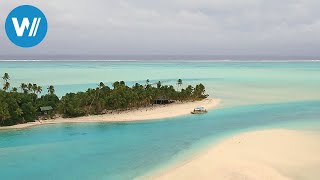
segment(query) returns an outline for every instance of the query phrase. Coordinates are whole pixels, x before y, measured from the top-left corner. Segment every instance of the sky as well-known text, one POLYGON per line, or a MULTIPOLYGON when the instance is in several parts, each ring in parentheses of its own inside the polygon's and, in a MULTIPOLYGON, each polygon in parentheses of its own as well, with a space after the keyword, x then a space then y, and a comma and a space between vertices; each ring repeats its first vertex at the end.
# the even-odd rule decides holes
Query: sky
POLYGON ((320 57, 320 19, 320 0, 92 0, 88 1, 80 0, 52 0, 48 1, 38 0, 2 0, 0 4, 0 58, 20 56, 33 57, 48 57, 53 58, 67 56, 91 57, 119 55, 220 55, 224 56, 241 55, 289 56, 320 57), (35 47, 26 49, 15 46, 7 38, 4 27, 6 17, 15 7, 25 4, 34 5, 43 11, 47 18, 49 27, 47 35, 43 42, 35 47))

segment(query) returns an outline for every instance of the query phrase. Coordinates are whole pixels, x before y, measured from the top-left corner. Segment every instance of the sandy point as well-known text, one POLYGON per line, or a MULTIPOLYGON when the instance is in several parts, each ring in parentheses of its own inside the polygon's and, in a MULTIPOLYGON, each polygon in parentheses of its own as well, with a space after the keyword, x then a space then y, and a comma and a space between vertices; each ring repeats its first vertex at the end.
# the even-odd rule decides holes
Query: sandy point
POLYGON ((214 179, 223 180, 278 180, 299 179, 314 180, 320 178, 320 158, 319 154, 320 150, 320 133, 312 131, 301 131, 281 129, 273 129, 271 130, 266 130, 253 132, 249 132, 234 136, 221 142, 208 149, 199 155, 181 164, 168 169, 163 170, 147 179, 165 180, 184 180, 193 179, 210 180, 214 179))

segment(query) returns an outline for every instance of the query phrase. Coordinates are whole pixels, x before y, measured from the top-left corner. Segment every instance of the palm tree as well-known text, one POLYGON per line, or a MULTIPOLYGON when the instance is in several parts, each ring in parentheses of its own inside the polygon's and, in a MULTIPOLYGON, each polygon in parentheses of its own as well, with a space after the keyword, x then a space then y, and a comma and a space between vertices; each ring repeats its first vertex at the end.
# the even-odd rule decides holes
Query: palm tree
POLYGON ((92 104, 95 99, 98 98, 99 99, 101 89, 105 87, 105 84, 102 82, 100 82, 97 89, 96 88, 97 93, 95 93, 94 97, 90 106, 90 108, 92 104))
POLYGON ((16 113, 19 117, 23 115, 23 110, 21 108, 17 108, 15 112, 16 112, 16 113))
MULTIPOLYGON (((92 100, 89 106, 89 113, 90 111, 92 106, 94 102, 94 100, 95 102, 97 98, 99 100, 100 93, 101 89, 105 87, 105 84, 102 82, 101 81, 98 85, 98 87, 94 90, 91 91, 94 92, 94 95, 92 100)), ((116 84, 115 86, 117 86, 116 84)), ((89 90, 88 92, 90 92, 89 90)))
POLYGON ((10 83, 9 82, 5 82, 3 85, 3 90, 6 91, 10 88, 10 83))
POLYGON ((150 81, 148 78, 146 81, 146 85, 149 85, 150 81))
POLYGON ((178 79, 177 84, 178 88, 180 86, 181 87, 183 83, 182 80, 183 79, 178 79))
POLYGON ((196 98, 206 98, 208 95, 205 94, 205 89, 204 85, 200 83, 201 84, 197 85, 196 86, 193 93, 194 94, 196 98))
POLYGON ((0 115, 1 124, 3 125, 5 124, 5 120, 9 119, 10 118, 10 114, 8 106, 8 104, 4 103, 0 103, 0 107, 1 117, 0 115))
POLYGON ((113 88, 116 89, 120 86, 120 85, 119 81, 117 81, 113 83, 113 88))
POLYGON ((139 89, 140 85, 139 83, 134 83, 136 84, 132 87, 136 90, 139 89))
POLYGON ((42 87, 41 86, 37 86, 36 93, 38 94, 39 93, 40 95, 42 91, 42 87))
POLYGON ((100 90, 101 89, 106 86, 105 85, 103 82, 102 82, 100 82, 98 86, 100 90))
POLYGON ((9 79, 10 81, 10 77, 8 73, 5 73, 3 77, 2 78, 6 83, 9 79))
POLYGON ((51 85, 46 89, 48 90, 48 94, 53 95, 55 93, 55 89, 53 85, 51 85))
POLYGON ((93 94, 93 97, 89 106, 89 114, 91 110, 91 108, 96 98, 97 94, 97 93, 99 90, 99 88, 95 88, 97 89, 88 89, 87 93, 90 95, 93 94))
POLYGON ((22 109, 21 108, 17 108, 15 112, 21 119, 23 123, 25 122, 24 119, 23 114, 24 114, 22 109))
POLYGON ((120 86, 122 87, 126 86, 124 81, 120 81, 120 86))
POLYGON ((21 91, 25 93, 26 95, 28 93, 27 86, 25 83, 21 83, 20 87, 21 91))
POLYGON ((2 76, 3 81, 4 79, 3 90, 6 91, 10 88, 10 83, 7 81, 10 80, 10 77, 8 73, 5 73, 3 77, 2 76))
POLYGON ((12 92, 17 92, 19 90, 15 87, 13 87, 12 90, 12 92))
POLYGON ((33 85, 30 83, 28 83, 27 87, 28 91, 31 91, 33 89, 33 85))
POLYGON ((162 84, 161 85, 161 81, 158 81, 157 86, 158 89, 160 89, 162 84))
POLYGON ((37 84, 33 84, 32 87, 32 91, 33 89, 34 94, 36 94, 38 88, 37 84))

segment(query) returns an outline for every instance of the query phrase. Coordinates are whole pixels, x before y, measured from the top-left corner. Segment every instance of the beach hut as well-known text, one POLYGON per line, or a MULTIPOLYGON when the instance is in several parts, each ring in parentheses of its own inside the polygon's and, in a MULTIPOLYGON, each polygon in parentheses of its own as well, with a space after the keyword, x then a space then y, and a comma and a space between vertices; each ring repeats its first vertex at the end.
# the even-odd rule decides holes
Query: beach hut
POLYGON ((46 115, 53 111, 53 110, 52 106, 43 106, 45 107, 41 107, 39 108, 41 113, 43 114, 41 115, 46 115))
POLYGON ((170 100, 170 99, 164 96, 160 96, 154 100, 154 104, 168 104, 173 102, 171 101, 170 100))

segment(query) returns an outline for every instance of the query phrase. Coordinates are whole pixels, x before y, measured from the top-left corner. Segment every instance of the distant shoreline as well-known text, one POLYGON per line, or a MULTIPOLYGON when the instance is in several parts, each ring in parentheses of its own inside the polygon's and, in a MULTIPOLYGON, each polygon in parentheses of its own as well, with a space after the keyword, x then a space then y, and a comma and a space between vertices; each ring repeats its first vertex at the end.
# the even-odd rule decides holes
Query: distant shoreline
POLYGON ((201 101, 187 102, 176 102, 171 104, 163 105, 156 105, 151 107, 141 108, 135 110, 131 110, 119 112, 113 114, 97 115, 92 115, 83 117, 71 118, 60 118, 49 120, 43 120, 10 126, 0 127, 0 130, 21 129, 36 126, 50 124, 73 123, 86 123, 109 122, 130 122, 151 120, 155 120, 167 118, 180 116, 189 114, 195 108, 201 106, 205 107, 208 110, 212 109, 218 106, 222 101, 218 99, 205 99, 201 101))
POLYGON ((199 59, 179 60, 174 59, 172 60, 155 60, 149 59, 143 60, 139 59, 125 60, 112 59, 102 60, 62 60, 56 59, 58 60, 49 60, 51 59, 43 60, 22 59, 15 59, 9 60, 11 59, 6 59, 0 60, 0 62, 38 62, 36 63, 43 62, 66 62, 64 63, 73 62, 108 62, 112 63, 131 62, 138 62, 136 63, 143 62, 153 63, 162 62, 172 63, 183 62, 187 62, 208 63, 218 63, 222 62, 223 63, 227 62, 240 63, 254 63, 258 62, 265 63, 282 63, 291 62, 293 63, 298 62, 296 63, 303 62, 320 62, 320 58, 310 59, 307 58, 303 59, 281 59, 277 60, 271 59, 243 60, 239 59, 226 58, 224 59, 199 59))

